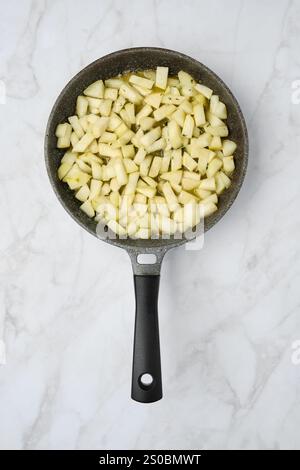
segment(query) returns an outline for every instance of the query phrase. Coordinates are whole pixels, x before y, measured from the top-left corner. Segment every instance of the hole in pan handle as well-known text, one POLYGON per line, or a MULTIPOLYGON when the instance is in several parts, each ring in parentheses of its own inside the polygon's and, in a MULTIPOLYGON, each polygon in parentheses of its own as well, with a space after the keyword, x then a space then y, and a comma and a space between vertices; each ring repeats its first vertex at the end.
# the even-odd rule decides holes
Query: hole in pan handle
POLYGON ((147 264, 154 264, 157 262, 157 258, 155 254, 153 253, 141 253, 137 255, 137 263, 144 265, 147 264))
POLYGON ((158 318, 158 298, 160 275, 155 275, 134 275, 134 281, 136 305, 134 343, 132 379, 132 385, 131 396, 133 400, 144 403, 151 403, 160 400, 162 396, 161 364, 160 355, 159 331, 158 318))

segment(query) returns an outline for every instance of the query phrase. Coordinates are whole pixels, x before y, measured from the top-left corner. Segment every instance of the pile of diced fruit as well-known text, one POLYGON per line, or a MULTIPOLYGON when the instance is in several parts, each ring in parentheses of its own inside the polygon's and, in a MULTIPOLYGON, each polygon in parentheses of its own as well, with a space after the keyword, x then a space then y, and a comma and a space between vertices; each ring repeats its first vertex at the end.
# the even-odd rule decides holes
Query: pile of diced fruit
POLYGON ((226 125, 227 111, 225 104, 207 86, 198 83, 186 72, 180 71, 176 77, 168 77, 168 67, 157 67, 157 69, 129 73, 103 81, 99 80, 89 85, 77 99, 75 115, 69 117, 67 122, 58 125, 56 131, 58 149, 68 149, 62 158, 58 173, 59 179, 68 184, 71 190, 75 190, 75 196, 81 203, 80 208, 90 217, 103 222, 117 235, 138 238, 148 238, 171 235, 177 232, 182 233, 198 224, 201 218, 209 215, 217 210, 218 196, 231 185, 230 177, 235 167, 233 154, 237 145, 228 138, 228 129, 226 125))

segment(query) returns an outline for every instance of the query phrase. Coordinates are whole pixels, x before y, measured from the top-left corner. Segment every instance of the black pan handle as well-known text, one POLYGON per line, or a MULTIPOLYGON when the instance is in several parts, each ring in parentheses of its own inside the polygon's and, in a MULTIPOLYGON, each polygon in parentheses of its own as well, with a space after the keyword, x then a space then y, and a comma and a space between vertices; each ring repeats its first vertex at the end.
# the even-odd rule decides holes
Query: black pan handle
POLYGON ((134 344, 133 359, 132 382, 132 389, 131 396, 133 400, 144 403, 149 403, 157 401, 162 398, 161 364, 160 357, 159 329, 158 320, 158 298, 160 275, 134 275, 134 279, 136 306, 134 344))

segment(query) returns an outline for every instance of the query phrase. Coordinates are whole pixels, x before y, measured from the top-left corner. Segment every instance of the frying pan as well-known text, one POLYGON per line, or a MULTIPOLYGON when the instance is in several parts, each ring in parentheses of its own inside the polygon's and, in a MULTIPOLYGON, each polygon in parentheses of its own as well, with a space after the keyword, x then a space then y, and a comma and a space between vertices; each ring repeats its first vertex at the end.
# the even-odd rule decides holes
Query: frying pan
MULTIPOLYGON (((105 56, 91 63, 70 80, 58 97, 49 116, 45 138, 45 156, 47 171, 54 190, 60 202, 73 219, 89 232, 96 236, 97 223, 81 211, 72 191, 58 179, 57 172, 64 151, 56 148, 55 128, 58 124, 66 121, 67 117, 74 114, 77 96, 90 84, 99 79, 108 79, 126 71, 154 69, 158 66, 169 66, 169 74, 174 75, 183 70, 191 74, 196 81, 202 82, 213 90, 227 106, 228 114, 227 122, 231 139, 237 143, 235 158, 236 169, 233 175, 231 186, 219 198, 218 211, 206 218, 204 228, 206 232, 221 219, 233 203, 242 185, 247 167, 248 151, 248 139, 245 121, 237 101, 229 89, 217 75, 201 63, 181 53, 161 48, 142 47, 122 50, 105 56)), ((162 398, 162 386, 158 318, 158 296, 161 264, 164 256, 167 251, 186 242, 188 239, 161 239, 141 240, 112 238, 106 238, 105 241, 126 250, 130 257, 133 269, 136 306, 131 398, 144 404, 154 402, 162 398), (150 254, 156 256, 153 264, 139 262, 139 255, 150 254)))

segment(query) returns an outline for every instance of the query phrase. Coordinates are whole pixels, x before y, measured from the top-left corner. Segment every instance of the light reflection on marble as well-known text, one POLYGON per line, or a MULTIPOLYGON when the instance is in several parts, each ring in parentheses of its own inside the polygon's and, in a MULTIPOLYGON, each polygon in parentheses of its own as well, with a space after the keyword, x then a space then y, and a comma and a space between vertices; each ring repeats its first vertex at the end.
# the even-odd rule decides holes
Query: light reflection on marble
POLYGON ((291 362, 292 342, 300 338, 299 293, 300 270, 299 243, 300 106, 291 102, 292 82, 300 77, 300 4, 295 1, 170 1, 150 2, 135 0, 128 3, 121 1, 10 1, 1 6, 0 33, 0 78, 6 84, 7 102, 0 106, 1 163, 0 173, 1 191, 0 337, 6 344, 6 365, 0 366, 0 449, 7 449, 286 449, 300 449, 300 367, 291 362), (160 319, 164 399, 156 404, 142 405, 129 400, 134 308, 131 268, 127 253, 98 241, 80 229, 66 214, 57 201, 48 181, 43 160, 43 137, 47 118, 55 97, 67 81, 84 66, 102 55, 122 48, 143 45, 161 46, 181 51, 198 59, 217 72, 232 89, 240 102, 248 123, 251 148, 248 174, 238 200, 223 220, 206 235, 204 249, 199 252, 177 249, 166 256, 162 272, 160 296, 160 319))

